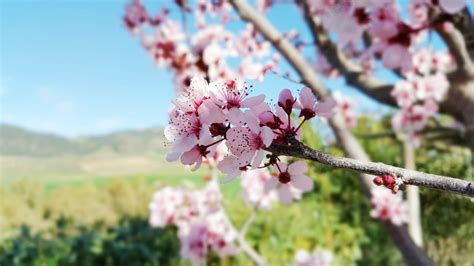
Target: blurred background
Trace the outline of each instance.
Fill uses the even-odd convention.
[[[164,159],[167,148],[163,133],[170,101],[174,96],[172,77],[167,71],[156,68],[142,47],[129,34],[123,25],[124,1],[26,1],[0,0],[0,57],[0,265],[160,265],[187,264],[179,260],[179,243],[174,228],[154,229],[148,225],[148,204],[154,191],[163,185],[202,186],[206,171],[192,172],[177,163],[167,163]],[[259,216],[247,237],[264,256],[270,257],[274,266],[291,261],[296,248],[324,247],[335,253],[337,265],[400,265],[401,257],[378,223],[369,217],[370,206],[360,190],[354,173],[311,163],[311,173],[316,183],[315,191],[301,201],[289,207],[279,206]],[[449,194],[422,189],[423,232],[428,253],[439,265],[473,265],[474,243],[474,204]],[[361,115],[355,132],[374,160],[401,166],[401,144],[391,137],[374,138],[369,135],[387,131],[390,126],[388,108],[379,105],[332,80],[332,87],[338,87],[357,102],[365,102],[357,107]],[[467,176],[471,167],[469,150],[455,145],[446,146],[434,141],[418,149],[417,166],[418,170],[453,176]],[[236,224],[242,224],[250,212],[241,199],[238,181],[223,186],[226,207]],[[331,138],[324,124],[317,123],[305,128],[304,137],[312,147],[342,154],[336,147],[328,148]],[[260,86],[265,90],[273,87],[298,89],[295,85],[279,77],[270,75]],[[223,261],[211,259],[210,264],[245,265],[251,263],[242,255]],[[169,1],[144,1],[152,9],[158,9]],[[269,14],[276,18],[286,11],[281,7]],[[290,27],[280,21],[282,28]],[[377,116],[366,116],[377,111]]]

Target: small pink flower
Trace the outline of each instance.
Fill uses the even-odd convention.
[[[243,196],[247,204],[255,208],[269,209],[272,207],[272,203],[277,200],[277,195],[275,190],[265,191],[265,185],[268,180],[272,178],[270,173],[266,167],[262,169],[258,169],[247,171],[241,176],[241,184]]]
[[[294,98],[290,90],[288,89],[284,89],[280,92],[279,96],[278,105],[279,106],[284,110],[286,114],[290,115],[292,111],[294,105],[296,101],[296,98]]]
[[[222,108],[229,109],[236,107],[237,108],[250,108],[261,104],[264,100],[266,96],[262,95],[251,97],[247,97],[249,94],[249,87],[246,85],[241,83],[236,80],[229,80],[223,84],[219,83],[213,83],[210,85],[212,97],[216,104]]]
[[[238,158],[240,167],[250,165],[254,167],[260,166],[264,156],[265,152],[263,149],[271,145],[274,137],[274,133],[270,128],[265,126],[254,129],[247,127],[237,126],[239,127],[234,127],[228,130],[226,135],[227,139],[226,144],[230,152]]]
[[[382,58],[382,62],[385,67],[392,69],[400,69],[404,72],[408,71],[411,67],[411,55],[408,48],[399,44],[391,44],[386,47],[383,51]]]
[[[295,254],[293,266],[331,266],[334,258],[333,255],[330,251],[324,250],[315,250],[310,254],[308,251],[304,250],[298,250]]]
[[[301,91],[298,99],[298,103],[295,107],[301,110],[299,117],[300,116],[307,120],[311,119],[317,115],[322,117],[329,118],[334,116],[333,109],[336,105],[336,102],[330,98],[325,101],[317,101],[317,100],[310,88],[305,87]]]
[[[460,11],[464,8],[466,7],[466,0],[439,0],[439,4],[443,10],[447,12],[448,13],[452,14],[456,13]]]
[[[374,188],[371,192],[372,196],[371,201],[373,208],[370,213],[371,217],[380,219],[381,220],[389,220],[396,225],[400,225],[408,222],[408,205],[404,200],[403,202],[402,193],[393,194],[390,190],[381,188]]]
[[[274,189],[277,189],[278,196],[281,202],[285,204],[289,204],[295,199],[299,199],[302,193],[311,191],[313,188],[313,181],[309,177],[304,174],[308,171],[308,167],[306,163],[302,161],[298,161],[293,163],[288,166],[282,163],[277,163],[274,169],[277,174],[266,182],[265,189],[266,191],[270,191]]]
[[[218,165],[218,169],[223,173],[225,174],[225,176],[222,180],[221,183],[226,183],[231,181],[240,175],[241,171],[247,170],[247,166],[240,166],[240,163],[239,158],[233,155],[227,155],[220,161]]]

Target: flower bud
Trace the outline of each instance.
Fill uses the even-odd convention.
[[[289,89],[285,89],[281,91],[279,97],[278,105],[283,108],[283,109],[288,115],[291,114],[293,107],[293,106],[296,101],[291,92]]]
[[[381,176],[377,176],[373,179],[373,183],[378,186],[379,186],[383,185],[384,181],[382,177]]]

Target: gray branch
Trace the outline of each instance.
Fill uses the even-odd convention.
[[[474,198],[474,182],[445,176],[426,173],[393,166],[381,163],[363,161],[331,155],[311,148],[296,140],[292,140],[291,145],[271,145],[267,150],[276,155],[286,155],[314,161],[334,167],[348,169],[363,173],[374,175],[382,175],[387,174],[396,175],[403,184],[419,186],[458,194]]]

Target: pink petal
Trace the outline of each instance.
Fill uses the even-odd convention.
[[[185,165],[191,165],[195,163],[201,156],[197,147],[194,147],[194,148],[184,153],[183,154],[181,157],[181,162]]]
[[[289,186],[287,185],[282,185],[278,190],[278,196],[280,200],[282,203],[287,205],[291,203],[293,199],[293,194],[292,194]]]
[[[228,183],[236,178],[240,173],[240,171],[239,170],[235,170],[229,173],[222,179],[221,179],[220,183],[224,184],[227,183]]]
[[[275,189],[276,189],[277,185],[278,185],[278,181],[277,178],[273,177],[271,177],[271,178],[266,181],[268,182],[266,182],[264,187],[264,191],[267,193]]]
[[[230,122],[231,123],[236,126],[243,126],[245,122],[245,116],[243,112],[240,109],[236,108],[231,108],[228,113],[227,116]]]
[[[295,175],[302,175],[308,171],[308,165],[303,161],[298,161],[294,162],[288,166],[288,171],[292,176]]]
[[[259,150],[256,154],[253,160],[252,164],[252,168],[254,169],[258,167],[259,167],[263,160],[265,155],[265,151],[263,150]]]
[[[391,69],[395,69],[401,67],[402,63],[402,59],[401,59],[405,53],[406,48],[405,48],[400,45],[389,45],[383,52],[382,58],[382,62],[384,66]]]
[[[190,135],[177,140],[173,143],[173,149],[175,149],[178,151],[184,152],[189,150],[195,146],[198,142],[198,138],[194,135]]]
[[[312,92],[309,88],[306,87],[301,90],[299,98],[299,103],[300,101],[301,106],[299,106],[301,109],[306,108],[311,109],[313,108],[315,103],[316,103],[316,98]]]
[[[466,1],[464,0],[439,0],[439,4],[442,8],[446,12],[451,14],[456,13],[462,10],[466,5]]]
[[[257,106],[262,103],[263,103],[264,99],[265,99],[265,95],[257,95],[259,96],[250,97],[242,101],[240,105],[243,108],[249,108]]]
[[[304,192],[307,192],[312,190],[313,188],[313,182],[308,176],[304,175],[299,175],[295,176],[292,176],[291,184],[298,189],[299,189]]]
[[[283,104],[284,106],[286,102],[287,101],[293,101],[294,99],[292,93],[289,89],[284,89],[280,92],[279,96],[279,100],[278,102]]]
[[[222,111],[213,101],[209,100],[205,100],[201,106],[199,106],[198,113],[200,121],[204,124],[211,125],[209,124],[216,123],[220,123],[224,122],[224,115]]]
[[[250,164],[255,154],[255,151],[249,151],[251,152],[246,152],[242,154],[238,157],[239,166],[241,167],[246,166]]]
[[[257,116],[252,112],[249,110],[247,110],[244,114],[245,125],[249,128],[255,133],[257,133],[260,131],[259,120]]]
[[[172,162],[178,160],[178,159],[182,153],[181,151],[178,151],[174,149],[173,149],[167,154],[166,159],[168,162]]]
[[[327,99],[327,100],[317,103],[315,108],[314,110],[317,115],[320,116],[328,118],[332,117],[334,114],[334,108],[337,104],[335,100],[331,98]]]
[[[248,128],[242,127],[233,127],[228,130],[226,134],[227,142],[226,140],[226,145],[229,150],[233,155],[240,156],[245,152],[252,150],[249,146],[247,138],[249,138],[251,133],[250,132]]]
[[[225,156],[218,164],[218,169],[224,173],[229,173],[235,171],[233,170],[240,168],[238,167],[237,158],[233,156]]]
[[[203,159],[203,158],[201,155],[197,160],[195,165],[191,170],[191,171],[195,171],[199,169],[202,163]]]
[[[257,116],[258,116],[263,113],[271,110],[270,106],[267,103],[263,102],[262,103],[258,105],[251,108],[251,111]]]
[[[261,128],[261,138],[265,147],[266,147],[270,146],[273,141],[274,137],[274,133],[273,132],[269,127],[265,126]]]

